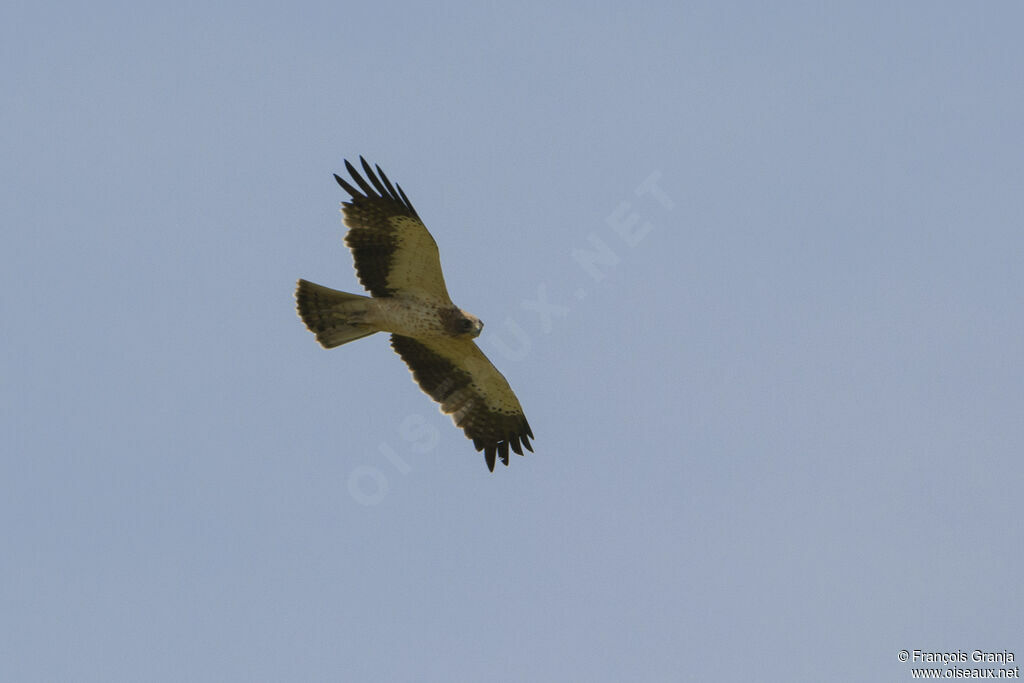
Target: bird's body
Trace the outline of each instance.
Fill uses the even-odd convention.
[[[433,398],[485,455],[488,467],[493,470],[497,454],[507,466],[509,449],[521,455],[523,446],[532,451],[529,439],[534,437],[517,398],[507,382],[472,340],[483,330],[483,322],[452,304],[444,283],[437,246],[400,187],[395,188],[378,166],[376,175],[365,159],[361,162],[370,184],[346,161],[346,166],[361,191],[336,175],[336,180],[353,198],[342,205],[348,232],[345,241],[353,253],[358,277],[372,296],[349,294],[299,279],[296,295],[300,317],[326,349],[383,331],[391,333],[391,345],[409,367],[420,387]]]
[[[460,326],[468,321],[470,338],[478,336],[479,331],[475,326],[474,319],[456,307],[425,297],[408,296],[404,297],[380,298],[375,300],[376,324],[383,330],[397,334],[421,339],[432,337],[442,338],[467,334],[467,330]]]
[[[310,321],[316,324],[311,328],[316,334],[323,330],[328,338],[320,342],[329,349],[340,344],[331,343],[329,336],[343,325],[360,328],[370,332],[383,331],[418,338],[437,338],[459,333],[457,322],[465,318],[461,310],[442,301],[423,296],[366,297],[333,290],[301,280],[298,295],[303,298],[320,297],[320,305],[315,307],[317,318]]]

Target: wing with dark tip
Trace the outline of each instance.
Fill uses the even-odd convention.
[[[509,450],[523,456],[522,448],[533,451],[529,440],[533,435],[519,402],[504,376],[499,372],[472,340],[455,338],[428,338],[418,339],[392,334],[391,345],[407,364],[420,388],[441,405],[442,412],[451,415],[454,422],[473,442],[476,450],[484,452],[487,466],[493,472],[497,456],[507,466]]]
[[[336,181],[352,198],[343,203],[344,224],[349,228],[344,240],[353,254],[358,279],[374,297],[387,297],[399,294],[418,293],[451,303],[443,277],[437,245],[400,186],[394,185],[379,167],[373,168],[360,156],[365,179],[348,160],[344,163],[351,178],[350,182],[335,174]]]

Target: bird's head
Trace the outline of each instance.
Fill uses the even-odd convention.
[[[465,336],[469,338],[475,338],[479,336],[485,324],[477,317],[460,310],[461,318],[458,322],[458,336]]]

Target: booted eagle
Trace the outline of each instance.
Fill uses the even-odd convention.
[[[507,467],[509,450],[523,456],[522,447],[533,451],[529,439],[534,437],[520,404],[504,376],[494,366],[473,341],[485,326],[478,318],[454,306],[445,286],[437,245],[400,186],[393,185],[378,165],[375,170],[360,156],[368,183],[348,161],[344,163],[358,189],[336,174],[335,180],[352,198],[342,204],[343,221],[349,229],[344,239],[353,254],[357,276],[371,297],[337,291],[300,279],[296,292],[298,315],[324,348],[331,348],[383,331],[391,333],[391,346],[406,363],[418,385],[434,400],[485,456],[487,467],[493,472],[497,455]]]

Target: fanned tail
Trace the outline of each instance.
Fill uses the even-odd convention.
[[[296,293],[298,314],[308,329],[315,334],[318,341],[324,348],[333,348],[375,333],[380,330],[363,322],[372,300],[368,297],[337,291],[305,280],[299,279]]]

